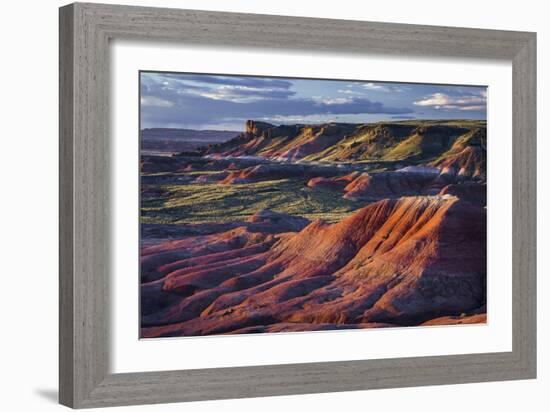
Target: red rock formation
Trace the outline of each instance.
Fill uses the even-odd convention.
[[[307,184],[308,187],[315,188],[319,187],[328,189],[337,190],[342,190],[349,184],[357,178],[361,174],[358,172],[354,172],[344,176],[328,178],[326,177],[316,177],[309,180]]]
[[[432,165],[442,170],[442,173],[460,177],[472,177],[483,180],[486,180],[486,129],[476,128],[467,133],[456,140],[450,150],[442,155]]]
[[[235,184],[248,183],[258,178],[258,174],[260,174],[261,170],[260,166],[256,166],[243,169],[230,172],[225,179],[224,179],[219,183],[226,185],[231,184]]]
[[[450,155],[437,162],[433,163],[433,165],[441,169],[443,173],[453,175],[482,178],[485,179],[485,152],[481,147],[475,146],[468,146],[458,153]]]
[[[274,331],[372,327],[392,325],[415,325],[446,316],[459,316],[485,304],[485,249],[486,209],[453,196],[412,197],[381,201],[367,206],[341,222],[331,225],[318,221],[313,222],[298,233],[268,235],[240,230],[167,243],[144,250],[145,282],[142,286],[142,337]]]
[[[346,183],[341,182],[337,182],[332,178],[318,177],[314,177],[308,181],[307,186],[313,188],[323,188],[335,190],[340,190],[344,188]]]
[[[450,174],[485,179],[486,138],[486,128],[481,122],[465,122],[461,125],[454,122],[419,122],[415,124],[387,123],[365,124],[330,123],[311,125],[298,124],[277,126],[266,123],[249,120],[246,124],[244,133],[226,142],[209,146],[202,153],[220,158],[250,156],[289,161],[297,160],[351,162],[364,160],[375,161],[404,161],[420,164],[428,163]]]
[[[345,193],[344,198],[349,199],[355,199],[363,197],[374,198],[380,198],[391,197],[409,194],[420,194],[428,184],[434,181],[436,176],[429,174],[390,172],[384,172],[380,173],[365,173],[360,176],[347,185],[344,189]]]
[[[281,163],[264,163],[258,165],[252,166],[242,169],[235,170],[228,173],[227,177],[220,182],[222,184],[240,184],[261,181],[294,178],[306,178],[312,175],[334,173],[334,169],[315,167],[317,166],[295,164]]]
[[[235,249],[240,249],[244,247],[264,242],[272,242],[273,238],[271,234],[266,234],[255,232],[250,232],[245,228],[241,227],[218,234],[190,237],[185,238],[181,240],[172,240],[153,246],[142,248],[141,253],[141,278],[147,281],[162,277],[162,271],[159,269],[164,265],[178,261]]]
[[[207,183],[223,181],[231,174],[225,171],[221,171],[223,172],[210,173],[202,174],[196,177],[194,180],[195,183]]]
[[[395,171],[368,173],[355,172],[341,177],[317,177],[309,180],[307,186],[313,188],[324,188],[343,192],[343,197],[350,200],[373,200],[410,195],[434,195],[439,193],[444,187],[449,185],[454,179],[448,176],[439,174],[439,170],[435,168],[414,166]]]

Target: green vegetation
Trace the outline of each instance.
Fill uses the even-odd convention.
[[[334,191],[308,188],[303,180],[291,179],[264,181],[254,183],[230,185],[221,185],[217,183],[177,185],[162,185],[163,196],[152,199],[142,199],[142,223],[193,223],[242,221],[264,208],[279,212],[305,217],[311,220],[319,218],[331,222],[339,221],[358,208],[365,205],[342,198],[341,193]]]
[[[346,162],[383,161],[407,162],[411,164],[420,164],[432,161],[450,149],[455,141],[467,139],[475,131],[486,130],[485,121],[469,120],[438,121],[430,120],[413,120],[415,121],[392,122],[382,122],[370,124],[358,125],[351,131],[346,130],[345,136],[334,144],[319,151],[309,154],[303,160],[314,161]]]
[[[334,168],[334,176],[357,170],[368,173],[395,170],[411,165],[434,165],[447,159],[464,164],[462,159],[454,159],[466,149],[466,161],[469,152],[476,153],[468,170],[484,177],[486,141],[486,122],[474,120],[413,120],[399,122],[382,122],[367,124],[353,124],[287,125],[275,126],[262,123],[250,124],[250,131],[226,142],[210,146],[207,150],[225,157],[224,162],[215,165],[215,160],[195,157],[190,161],[184,157],[160,158],[149,157],[142,171],[142,189],[141,218],[143,223],[194,223],[243,221],[263,209],[307,218],[311,220],[319,218],[331,222],[338,221],[366,204],[344,199],[341,191],[307,188],[307,178],[276,179],[287,174],[262,175],[263,181],[252,183],[223,185],[218,182],[228,170],[242,170],[252,167],[254,163],[239,161],[238,156],[246,155],[273,158],[283,157],[297,153],[308,166],[325,166],[339,164],[342,168]]]
[[[441,126],[462,127],[466,128],[477,127],[486,127],[486,120],[459,119],[447,120],[434,120],[412,119],[413,120],[409,120],[395,121],[390,123],[393,124],[403,125],[420,126],[430,126],[437,125]],[[389,124],[385,120],[374,124]]]
[[[422,153],[422,136],[416,134],[402,141],[390,150],[385,154],[384,159],[391,160],[402,160],[407,159],[413,157],[419,157]]]

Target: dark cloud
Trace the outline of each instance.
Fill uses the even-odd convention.
[[[243,122],[247,119],[298,116],[364,114],[407,114],[414,111],[409,108],[387,106],[380,102],[373,101],[364,97],[328,98],[301,98],[295,97],[295,92],[288,89],[292,82],[276,79],[248,78],[207,76],[202,75],[177,77],[178,87],[173,87],[165,82],[173,76],[162,75],[156,80],[142,81],[142,127],[169,125],[185,127],[229,121],[236,122]],[[194,81],[195,78],[204,84],[215,83],[213,87],[190,85],[183,81]]]
[[[405,108],[387,107],[378,102],[373,102],[364,98],[351,99],[337,103],[328,103],[321,101],[309,99],[268,99],[255,102],[243,103],[206,98],[201,96],[189,96],[176,102],[171,99],[167,99],[175,103],[170,107],[150,106],[142,112],[142,119],[147,124],[194,124],[209,123],[214,119],[220,123],[228,119],[239,119],[243,121],[249,118],[254,118],[282,116],[301,116],[329,114],[333,115],[344,114],[402,114],[411,113],[410,109]],[[156,97],[163,100],[166,98],[161,95]]]

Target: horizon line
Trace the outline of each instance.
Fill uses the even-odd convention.
[[[384,120],[369,122],[345,122],[333,121],[309,123],[302,123],[298,122],[294,123],[277,123],[251,119],[244,121],[244,124],[249,121],[264,123],[272,125],[275,127],[286,125],[290,126],[293,125],[311,125],[336,124],[359,125],[364,125],[386,123],[397,123],[420,122],[437,122],[441,123],[450,122],[459,122],[463,121],[470,122],[487,122],[487,119],[481,119],[467,118],[455,119],[451,118],[447,119],[406,119]],[[139,128],[140,131],[160,129],[167,130],[189,130],[227,132],[243,131],[241,130],[224,129],[200,128],[178,127],[148,127],[144,128]]]

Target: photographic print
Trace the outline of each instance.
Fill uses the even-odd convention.
[[[140,338],[149,338],[471,324],[486,324],[486,281],[487,87],[474,85],[451,85],[140,71]]]

